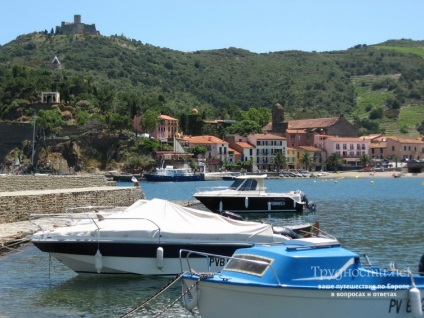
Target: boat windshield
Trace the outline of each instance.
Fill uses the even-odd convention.
[[[257,186],[257,180],[253,179],[236,179],[230,187],[231,189],[235,189],[241,191],[247,191],[256,190]]]
[[[223,270],[229,271],[240,272],[258,276],[262,276],[272,261],[272,259],[263,257],[256,255],[243,254],[239,254],[234,256],[237,258],[231,258]]]

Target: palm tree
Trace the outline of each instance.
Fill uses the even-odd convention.
[[[343,162],[339,152],[336,152],[334,153],[333,153],[328,157],[326,162],[329,167],[333,168],[336,173],[338,169],[338,167],[342,166]]]
[[[399,159],[399,157],[395,155],[395,157],[394,155],[392,159],[395,163],[395,169],[397,170]]]
[[[304,154],[303,152],[301,159],[300,157],[300,162],[303,166],[304,169],[309,170],[311,165],[313,161],[313,159],[310,155],[309,153],[305,152]]]
[[[366,154],[362,154],[359,159],[362,166],[365,168],[368,164],[372,162],[372,158],[368,155]]]
[[[272,158],[271,161],[277,171],[277,173],[280,173],[280,168],[281,166],[286,167],[287,165],[287,159],[285,155],[281,152],[277,152]]]

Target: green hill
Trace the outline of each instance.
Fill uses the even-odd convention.
[[[391,41],[371,46],[359,45],[345,51],[315,52],[288,51],[259,54],[236,48],[185,53],[169,49],[157,47],[120,36],[56,35],[45,32],[23,35],[0,48],[0,119],[15,120],[32,114],[25,106],[38,100],[41,91],[59,91],[63,102],[75,107],[76,112],[84,110],[90,113],[116,112],[131,119],[134,114],[151,110],[159,111],[180,119],[197,107],[207,118],[238,119],[235,114],[253,108],[271,108],[277,101],[285,108],[288,119],[296,119],[335,116],[343,113],[356,124],[362,133],[380,132],[417,135],[424,125],[424,42],[407,40]],[[61,66],[51,64],[56,55]]]

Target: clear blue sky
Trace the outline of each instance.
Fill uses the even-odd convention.
[[[102,35],[121,35],[156,46],[182,51],[208,50],[235,47],[258,53],[292,50],[317,51],[345,50],[357,44],[376,44],[391,39],[401,39],[424,40],[423,14],[424,0],[221,0],[54,0],[0,0],[0,45],[6,44],[20,35],[38,31],[51,30],[63,22],[73,22],[74,14],[81,14],[83,24],[95,24]]]

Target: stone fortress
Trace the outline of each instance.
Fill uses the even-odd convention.
[[[90,24],[92,25],[82,23],[81,20],[81,15],[74,15],[74,22],[61,22],[61,26],[56,26],[56,34],[66,34],[70,35],[75,34],[99,35],[100,35],[100,32],[96,30],[96,28],[95,24]]]

